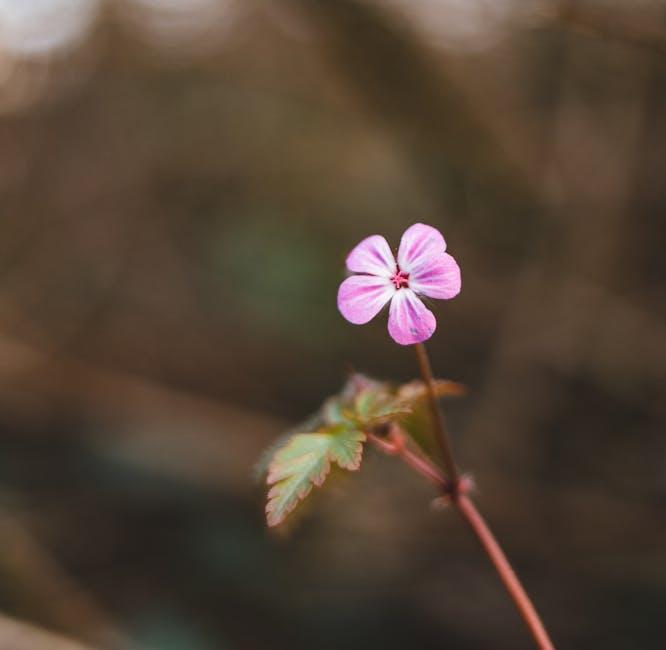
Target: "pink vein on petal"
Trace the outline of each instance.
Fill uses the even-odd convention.
[[[447,253],[442,253],[435,255],[423,266],[417,268],[410,276],[410,288],[417,293],[436,299],[449,299],[454,297],[461,291],[461,274],[459,266],[453,257]]]
[[[402,345],[409,345],[422,342],[430,338],[436,329],[436,320],[432,312],[427,309],[423,303],[410,288],[397,291],[391,302],[388,326],[391,337],[398,343]]]
[[[438,230],[425,224],[417,223],[408,228],[402,236],[398,253],[398,263],[401,270],[411,274],[427,266],[433,256],[438,257],[446,251],[446,244],[443,236]]]
[[[354,324],[365,324],[377,315],[395,293],[396,289],[388,278],[365,275],[357,275],[348,278],[340,285],[337,302],[338,308],[345,319]]]
[[[350,271],[358,273],[364,273],[384,277],[390,277],[396,272],[396,262],[393,254],[385,238],[379,235],[372,235],[361,241],[349,254],[346,260],[347,267]]]

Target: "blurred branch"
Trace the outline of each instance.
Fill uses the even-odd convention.
[[[31,624],[13,619],[0,613],[0,648],[7,650],[91,650],[91,646],[87,646],[39,628]]]
[[[662,54],[666,54],[666,26],[655,19],[654,12],[645,12],[641,15],[634,6],[622,12],[618,12],[613,9],[604,9],[588,6],[584,3],[569,0],[556,5],[553,9],[553,17],[567,27],[586,34],[619,42],[630,46],[648,50]]]
[[[5,589],[10,590],[13,596],[13,602],[20,608],[35,614],[43,623],[107,648],[127,648],[132,646],[129,641],[87,592],[78,585],[37,541],[15,516],[0,510],[0,536],[4,549],[0,557],[0,573]],[[2,645],[3,623],[0,617],[0,646],[15,649],[15,645]]]
[[[73,409],[81,413],[88,413],[101,420],[116,422],[123,435],[111,436],[93,428],[87,439],[89,443],[103,446],[126,459],[192,482],[210,487],[243,490],[251,490],[251,469],[260,450],[288,426],[279,419],[254,413],[195,394],[179,390],[129,374],[104,370],[63,355],[54,356],[0,333],[0,355],[4,362],[0,366],[0,408],[16,416],[28,418],[52,418],[54,409]],[[235,454],[227,453],[230,447],[234,448]]]
[[[326,2],[315,0],[292,0],[317,27],[324,51],[365,106],[405,147],[429,192],[435,194],[441,206],[451,206],[452,199],[461,201],[461,215],[466,202],[456,195],[466,178],[482,185],[490,185],[494,196],[504,205],[511,205],[514,213],[529,213],[533,216],[541,202],[535,190],[534,179],[523,153],[517,153],[517,133],[509,140],[494,124],[496,112],[486,112],[469,101],[467,93],[460,89],[453,75],[449,75],[440,58],[436,60],[419,39],[386,10],[353,0]]]

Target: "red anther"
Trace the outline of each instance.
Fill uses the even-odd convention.
[[[409,273],[401,271],[398,267],[395,273],[391,278],[391,281],[394,285],[396,289],[406,288],[409,287]]]

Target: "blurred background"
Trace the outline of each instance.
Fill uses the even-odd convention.
[[[405,227],[418,220],[440,227],[463,270],[463,292],[456,300],[434,306],[440,328],[429,346],[437,375],[467,383],[469,396],[446,405],[461,465],[477,477],[477,501],[524,580],[559,648],[658,648],[666,633],[666,489],[663,217],[666,205],[666,4],[660,0],[0,0],[0,648],[142,648],[160,650],[347,648],[531,648],[531,642],[490,566],[454,512],[431,510],[432,489],[394,460],[367,449],[363,469],[325,487],[285,534],[267,532],[263,518],[265,491],[252,472],[261,451],[339,388],[351,367],[385,379],[406,380],[418,374],[413,353],[390,342],[384,316],[362,329],[346,324],[335,308],[346,252],[364,236],[380,232],[396,245]]]

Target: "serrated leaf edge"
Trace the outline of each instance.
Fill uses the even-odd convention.
[[[356,471],[360,468],[363,452],[363,444],[366,439],[366,434],[361,431],[357,431],[356,443],[353,448],[351,461],[347,463],[343,462],[336,458],[332,458],[329,450],[324,458],[321,471],[315,477],[309,477],[304,485],[296,491],[296,498],[277,515],[275,514],[281,484],[287,477],[277,479],[276,477],[275,456],[291,442],[294,437],[302,435],[334,435],[334,433],[326,432],[300,433],[292,435],[288,441],[274,451],[274,460],[269,463],[266,482],[270,487],[267,497],[268,501],[265,508],[268,527],[274,527],[283,522],[286,518],[310,493],[313,487],[321,487],[331,470],[331,463],[335,462],[340,467],[349,471]],[[312,453],[310,452],[291,459],[296,460]]]

